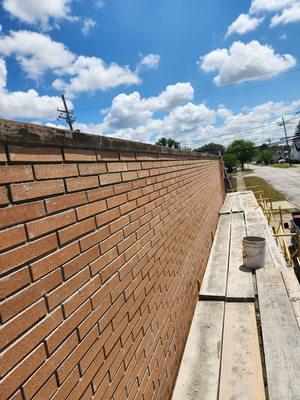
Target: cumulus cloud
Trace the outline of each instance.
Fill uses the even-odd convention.
[[[152,54],[152,53],[142,57],[140,61],[138,63],[136,68],[136,72],[138,73],[143,69],[158,69],[161,57],[157,54]]]
[[[0,58],[0,94],[6,86],[7,76],[7,70],[5,60],[4,60]]]
[[[277,26],[278,25],[283,24],[283,25],[300,21],[300,3],[295,3],[295,4],[291,6],[292,7],[285,9],[281,14],[277,14],[271,18],[271,27]]]
[[[229,26],[225,37],[228,37],[234,33],[236,33],[242,35],[246,33],[254,30],[260,25],[263,20],[263,18],[258,18],[249,16],[248,14],[242,14],[244,13],[240,14],[238,18]]]
[[[106,65],[102,59],[94,57],[79,56],[73,64],[64,69],[64,73],[71,76],[71,79],[67,82],[62,79],[56,79],[53,83],[53,87],[58,90],[64,90],[70,97],[77,93],[88,92],[93,92],[99,90],[104,90],[122,85],[131,85],[140,83],[140,78],[136,73],[130,70],[129,66],[122,67],[115,63],[113,63]]]
[[[211,52],[204,56],[199,60],[199,64],[204,72],[212,72],[218,70],[218,75],[212,80],[216,85],[235,84],[255,80],[270,78],[288,70],[296,65],[296,60],[292,55],[288,54],[280,55],[275,53],[274,49],[268,45],[262,45],[257,41],[252,41],[248,43],[244,43],[240,41],[236,41],[232,45],[229,50],[225,49],[218,49]]]
[[[0,55],[7,57],[14,56],[19,63],[21,67],[29,77],[38,80],[42,78],[46,71],[50,71],[59,77],[53,81],[53,87],[58,90],[62,90],[71,96],[83,92],[91,92],[99,90],[104,90],[122,85],[135,85],[141,82],[138,72],[131,70],[129,66],[120,66],[116,63],[106,64],[101,58],[93,57],[78,56],[73,53],[63,44],[59,42],[53,41],[49,35],[23,30],[19,31],[11,31],[9,35],[0,35]],[[155,67],[155,57],[150,57],[144,65]]]
[[[44,0],[40,1],[34,0],[3,0],[2,4],[4,9],[12,16],[19,19],[21,21],[31,25],[40,24],[43,29],[49,29],[52,21],[57,21],[63,19],[75,19],[71,15],[71,6],[72,0]]]
[[[61,72],[72,64],[76,58],[74,54],[69,51],[63,43],[53,41],[49,35],[45,35],[35,32],[22,30],[18,31],[11,31],[9,35],[4,35],[0,36],[0,54],[4,56],[14,56],[28,76],[35,79],[39,79],[48,69],[58,73]]]
[[[299,1],[297,0],[252,0],[251,6],[250,9],[250,13],[269,12],[275,12],[290,6],[295,3]]]
[[[114,98],[111,108],[105,111],[105,116],[103,126],[107,129],[122,129],[132,127],[134,128],[143,124],[146,124],[153,116],[154,112],[170,110],[175,108],[182,103],[193,99],[194,95],[194,90],[190,83],[178,83],[174,85],[169,85],[159,96],[142,99],[139,93],[135,92],[128,95],[123,93]]]
[[[83,22],[83,24],[81,30],[82,34],[86,36],[90,33],[93,28],[97,26],[97,22],[91,18],[85,18]]]

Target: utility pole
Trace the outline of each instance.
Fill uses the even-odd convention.
[[[62,99],[64,107],[64,110],[61,110],[57,108],[57,111],[61,113],[60,114],[57,118],[58,120],[61,119],[65,120],[69,126],[70,130],[73,131],[73,123],[75,122],[75,118],[72,118],[73,113],[74,115],[73,111],[69,111],[64,95],[62,93]]]
[[[279,126],[283,126],[284,128],[285,137],[286,141],[286,145],[287,145],[289,161],[290,167],[292,166],[291,160],[290,149],[288,139],[286,127],[285,121],[283,115],[281,118],[282,120],[283,121],[278,123]]]

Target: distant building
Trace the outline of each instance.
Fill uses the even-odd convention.
[[[300,136],[298,137],[293,139],[291,145],[291,153],[290,151],[291,159],[294,161],[300,161]]]

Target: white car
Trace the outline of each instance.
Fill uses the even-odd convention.
[[[283,158],[278,160],[278,162],[279,164],[288,162],[288,158],[286,157]]]

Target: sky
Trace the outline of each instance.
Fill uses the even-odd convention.
[[[268,140],[276,141],[283,137],[283,128],[278,125],[282,115],[286,119],[288,135],[293,135],[299,119],[300,103],[300,46],[300,0],[79,0],[0,0],[0,118],[68,128],[63,122],[57,120],[57,107],[62,108],[61,94],[65,95],[69,107],[76,117],[75,128],[84,132],[150,143],[154,143],[161,137],[173,137],[184,147],[196,148],[211,141],[227,145],[234,139],[250,139],[258,145]]]

